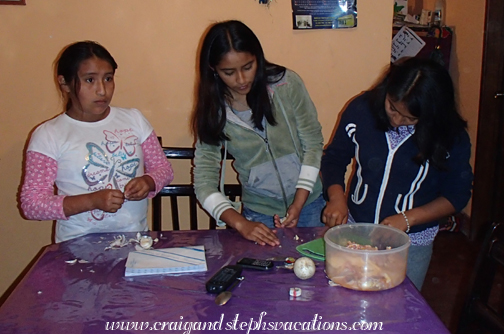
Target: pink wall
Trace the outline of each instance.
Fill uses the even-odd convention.
[[[0,209],[4,218],[0,227],[0,294],[5,291],[43,246],[51,242],[52,222],[25,221],[20,215],[16,198],[21,177],[23,151],[28,134],[36,125],[60,112],[62,107],[52,79],[52,63],[63,46],[78,40],[89,39],[98,41],[108,48],[119,64],[116,79],[116,89],[113,104],[141,109],[168,146],[191,146],[192,142],[188,122],[193,100],[196,52],[201,34],[210,23],[220,20],[241,19],[255,31],[262,43],[268,59],[293,69],[302,76],[318,110],[325,140],[329,140],[338,114],[348,99],[370,86],[389,62],[391,34],[392,4],[390,0],[358,0],[358,27],[354,29],[298,31],[292,31],[290,0],[275,0],[268,6],[260,5],[257,0],[155,0],[145,1],[131,0],[113,1],[91,0],[31,0],[24,6],[0,6],[0,124],[0,172],[1,186]],[[455,59],[462,100],[463,113],[471,122],[471,128],[475,129],[478,92],[476,86],[481,55],[481,33],[459,28]],[[470,18],[477,30],[481,28],[483,12],[470,7],[451,10],[453,17],[448,16],[448,23],[457,25]],[[189,182],[188,166],[175,164],[176,182]]]

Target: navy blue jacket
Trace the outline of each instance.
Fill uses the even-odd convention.
[[[446,158],[445,170],[440,170],[428,162],[420,166],[412,160],[419,152],[412,134],[393,150],[390,149],[389,141],[385,132],[377,128],[375,118],[372,113],[366,92],[352,101],[343,113],[332,142],[326,148],[322,159],[321,170],[325,193],[330,185],[339,184],[345,189],[345,175],[347,167],[354,157],[355,161],[348,194],[348,208],[356,222],[380,223],[385,218],[428,203],[441,196],[446,198],[458,212],[464,208],[471,196],[473,174],[469,161],[471,149],[470,139],[466,131],[460,134]],[[439,224],[435,221],[412,227],[410,233],[417,232]]]

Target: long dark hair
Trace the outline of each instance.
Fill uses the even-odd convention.
[[[408,58],[397,62],[391,65],[383,80],[371,91],[372,101],[379,128],[384,131],[389,131],[392,127],[385,111],[385,100],[387,95],[395,102],[403,102],[413,116],[418,118],[413,137],[419,149],[419,153],[414,159],[418,164],[423,164],[428,160],[441,169],[446,159],[447,154],[460,134],[467,128],[467,122],[463,120],[457,111],[452,80],[447,70],[437,62],[428,59],[414,58]]]
[[[90,41],[79,41],[65,47],[58,58],[55,63],[56,76],[62,75],[66,83],[73,93],[77,96],[80,88],[80,83],[78,79],[78,71],[82,62],[90,58],[96,57],[107,62],[112,66],[114,73],[118,66],[111,54],[102,46],[96,42]],[[66,100],[66,110],[69,110],[72,106],[72,100],[62,92],[63,96]]]
[[[192,129],[201,142],[213,145],[220,145],[223,140],[229,140],[223,131],[226,122],[225,105],[226,98],[232,96],[225,84],[213,70],[229,51],[246,52],[256,57],[257,71],[250,91],[247,95],[247,102],[252,111],[252,118],[256,128],[264,130],[262,123],[264,117],[270,125],[276,125],[271,103],[267,88],[268,84],[279,81],[285,73],[285,67],[268,62],[265,58],[260,42],[252,30],[240,21],[230,20],[212,25],[207,32],[203,40],[199,57],[199,82],[197,88],[197,99],[192,119]]]

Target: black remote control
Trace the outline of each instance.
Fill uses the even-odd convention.
[[[234,281],[241,277],[242,267],[238,265],[229,265],[224,267],[223,267],[206,282],[206,290],[210,293],[219,293],[226,290]]]
[[[250,258],[243,258],[236,263],[244,268],[260,270],[268,270],[272,268],[273,268],[273,262],[268,260],[262,260]]]

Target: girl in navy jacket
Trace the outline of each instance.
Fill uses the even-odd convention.
[[[350,102],[342,114],[333,139],[324,152],[321,169],[327,205],[323,213],[323,222],[329,226],[347,223],[362,222],[389,225],[408,233],[412,242],[409,252],[407,275],[420,290],[431,258],[433,241],[438,231],[438,219],[462,210],[466,205],[471,195],[473,173],[469,162],[471,146],[465,123],[456,110],[453,85],[449,73],[440,65],[428,59],[409,58],[391,65],[383,80],[373,89],[360,95]],[[345,172],[352,159],[355,160],[352,176],[345,196]]]

